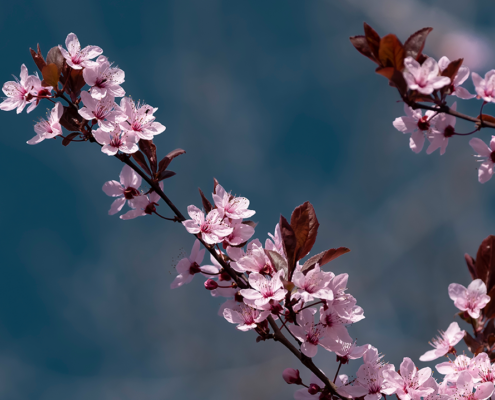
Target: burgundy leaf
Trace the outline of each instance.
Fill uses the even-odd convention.
[[[71,143],[72,139],[73,139],[79,135],[80,135],[80,132],[72,132],[65,137],[62,142],[62,145],[67,146]]]
[[[35,63],[39,70],[42,71],[44,66],[46,65],[46,63],[41,53],[39,43],[37,46],[37,51],[35,51],[32,49],[30,49],[30,52]]]
[[[68,107],[64,106],[63,114],[59,122],[65,128],[70,131],[80,131],[80,126],[83,121],[83,119],[74,107]]]
[[[480,279],[486,284],[487,288],[487,292],[490,292],[495,282],[495,236],[491,235],[484,239],[478,250],[475,263],[475,268],[476,276]]]
[[[424,48],[425,42],[428,35],[434,28],[427,27],[422,29],[421,29],[416,32],[409,37],[404,44],[405,57],[409,56],[417,60],[419,55],[421,55]]]
[[[404,68],[403,60],[404,62],[404,49],[402,44],[397,37],[393,34],[389,34],[380,39],[379,55],[379,59],[383,67],[392,67],[401,72]]]
[[[465,333],[464,340],[469,350],[475,355],[476,355],[483,351],[483,345],[475,339],[466,331]]]
[[[295,261],[299,260],[306,256],[311,250],[316,240],[319,225],[313,206],[308,202],[305,203],[297,207],[293,212],[291,216],[291,222],[290,224],[295,234],[296,238]]]
[[[464,256],[469,272],[473,280],[477,279],[477,276],[475,270],[475,261],[470,255],[466,253]]]
[[[147,164],[146,165],[146,160],[143,153],[140,151],[138,151],[132,154],[133,159],[137,162],[146,173],[151,176],[152,175],[150,170]]]
[[[364,23],[364,32],[370,49],[372,53],[376,60],[379,60],[379,52],[380,44],[381,39],[377,32],[370,26],[366,23]],[[381,63],[378,61],[379,65]]]
[[[285,218],[281,215],[279,225],[280,227],[283,245],[285,254],[287,258],[288,264],[288,279],[291,280],[296,261],[295,260],[295,254],[297,243],[296,236],[291,226]]]
[[[210,202],[204,195],[201,189],[199,188],[198,187],[202,201],[203,207],[205,211],[206,214],[208,214],[212,209],[213,208],[211,203]]]
[[[367,40],[365,36],[356,36],[350,37],[350,40],[354,47],[363,55],[367,57],[373,61],[374,62],[379,64],[379,63],[372,53]]]
[[[315,255],[310,258],[304,263],[302,267],[302,271],[308,270],[315,266],[316,263],[319,263],[320,267],[331,261],[348,252],[350,252],[350,249],[344,247],[340,247],[336,249],[333,248]]]
[[[141,150],[146,156],[149,161],[150,169],[153,173],[154,174],[155,174],[157,170],[157,166],[156,147],[152,140],[148,140],[140,139],[138,143]]]
[[[288,268],[287,261],[278,253],[274,251],[264,249],[265,253],[268,257],[270,260],[272,265],[275,269],[277,271],[283,270],[284,272],[283,277],[288,280]]]
[[[161,172],[157,179],[160,181],[164,180],[176,175],[176,173],[172,171],[168,170]]]
[[[170,164],[172,160],[173,159],[178,156],[185,153],[186,152],[182,149],[175,149],[165,156],[160,162],[158,168],[158,173],[160,173],[166,170],[166,169]]]

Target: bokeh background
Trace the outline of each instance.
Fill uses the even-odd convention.
[[[321,225],[315,251],[343,245],[353,250],[329,266],[335,273],[349,272],[349,290],[365,310],[366,319],[350,328],[360,344],[373,343],[395,366],[407,355],[417,361],[438,329],[446,329],[456,311],[446,292],[449,282],[470,283],[462,254],[474,254],[482,239],[495,231],[495,182],[478,184],[476,163],[466,137],[452,140],[444,156],[411,153],[407,138],[392,127],[392,120],[402,114],[402,106],[384,78],[373,73],[375,66],[352,48],[347,37],[361,33],[364,20],[381,34],[396,33],[402,39],[423,26],[434,26],[425,52],[433,56],[465,56],[467,65],[482,74],[494,66],[493,1],[345,0],[222,1],[218,0],[48,2],[47,1],[0,1],[0,78],[7,82],[24,61],[34,71],[28,50],[39,42],[44,53],[74,31],[83,45],[96,44],[126,72],[126,92],[159,108],[156,119],[168,127],[156,140],[161,155],[179,146],[188,152],[172,163],[177,176],[165,182],[165,191],[184,211],[187,204],[200,204],[197,187],[211,193],[213,175],[227,188],[250,199],[258,222],[257,235],[263,242],[282,214],[289,216],[294,207],[309,199],[314,205]],[[216,314],[220,303],[201,288],[201,279],[175,292],[169,289],[177,259],[190,250],[192,239],[181,227],[149,216],[126,222],[106,214],[112,201],[100,189],[105,181],[117,178],[122,164],[84,143],[62,148],[59,141],[47,141],[32,147],[24,143],[33,136],[32,121],[45,114],[46,103],[30,115],[1,112],[0,159],[3,192],[0,210],[0,399],[38,399],[43,400],[290,399],[295,388],[284,383],[280,375],[285,367],[300,367],[291,355],[275,343],[255,343],[256,334],[239,332]],[[335,371],[334,355],[320,350],[316,362],[331,376]],[[458,109],[476,115],[480,102],[462,100]],[[361,363],[355,362],[346,369],[352,375]],[[471,125],[459,123],[460,130],[471,131]],[[482,132],[487,141],[491,132]]]

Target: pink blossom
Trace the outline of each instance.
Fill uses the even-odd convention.
[[[356,374],[355,384],[352,386],[346,386],[345,390],[353,397],[360,397],[364,395],[364,400],[378,400],[382,398],[382,394],[389,395],[393,394],[396,390],[384,377],[384,371],[394,370],[393,365],[382,366],[377,364],[364,363],[366,364],[361,365]]]
[[[91,87],[90,92],[92,97],[100,101],[108,93],[114,97],[121,97],[125,96],[125,91],[120,85],[125,81],[125,74],[123,70],[113,67],[112,68],[106,56],[99,56],[97,60],[86,67],[83,71],[83,76],[86,83]]]
[[[269,250],[277,252],[285,258],[286,258],[283,247],[283,245],[280,228],[279,224],[277,223],[274,234],[268,233],[272,240],[266,238],[265,247],[268,251]]]
[[[40,101],[44,98],[48,98],[52,96],[53,87],[49,86],[43,86],[41,81],[36,72],[35,75],[31,75],[29,78],[31,79],[31,89],[28,96],[28,100],[33,95],[33,99],[26,112],[29,113],[36,108]]]
[[[361,358],[369,349],[370,345],[357,346],[355,341],[345,341],[337,338],[333,343],[329,344],[327,349],[334,352],[338,356],[337,360],[343,364],[347,364],[350,360],[357,359]]]
[[[290,325],[289,329],[294,336],[300,341],[302,342],[301,347],[301,352],[308,357],[314,357],[317,353],[318,349],[317,345],[321,345],[328,350],[330,345],[332,345],[332,339],[325,335],[325,329],[323,325],[314,323],[314,314],[316,313],[316,309],[312,308],[308,308],[299,312],[296,318],[299,325]]]
[[[182,222],[187,231],[192,234],[196,234],[201,233],[203,240],[209,244],[214,244],[222,242],[224,238],[232,233],[233,229],[221,221],[223,220],[217,209],[212,210],[205,216],[204,212],[199,209],[194,205],[190,205],[187,210],[191,219]]]
[[[478,178],[480,183],[485,183],[490,180],[493,174],[493,169],[495,162],[495,136],[492,136],[489,148],[480,138],[472,138],[469,142],[474,151],[478,152],[478,156],[482,162],[478,171]]]
[[[428,137],[430,144],[426,152],[428,154],[430,154],[437,149],[440,148],[440,155],[444,155],[450,137],[452,137],[455,133],[456,118],[451,115],[442,113],[435,117],[435,125]],[[454,102],[451,109],[455,111],[456,109],[456,102]]]
[[[488,382],[495,383],[495,364],[492,364],[489,357],[486,353],[482,352],[473,359],[471,363],[471,368],[470,372],[474,379],[481,379],[481,382]]]
[[[232,246],[238,246],[248,241],[254,234],[255,230],[252,226],[245,224],[240,220],[232,220],[229,224],[233,230],[231,234],[225,237],[225,242]]]
[[[109,211],[109,215],[114,215],[122,209],[126,202],[126,200],[132,200],[140,195],[139,189],[142,179],[133,169],[126,165],[125,164],[120,174],[120,183],[114,180],[106,182],[103,186],[102,190],[109,196],[118,198],[113,202]]]
[[[121,219],[126,220],[133,219],[141,216],[150,215],[156,211],[156,206],[158,206],[158,202],[160,197],[154,190],[151,194],[147,195],[143,195],[136,197],[129,201],[129,206],[133,209],[124,214],[120,216]],[[159,182],[159,186],[163,191],[163,182]]]
[[[47,120],[41,119],[34,127],[35,133],[36,131],[36,136],[26,142],[31,145],[37,144],[41,142],[46,139],[50,139],[63,134],[62,128],[59,122],[62,116],[63,112],[63,107],[61,103],[57,102],[51,111],[49,116]]]
[[[251,273],[249,276],[249,283],[252,289],[244,289],[240,290],[240,294],[245,298],[244,302],[249,305],[256,307],[264,306],[272,300],[279,301],[283,300],[287,291],[283,286],[281,279],[281,275],[284,271],[278,271],[271,279],[267,279],[262,275],[256,272]]]
[[[298,390],[294,393],[294,399],[297,400],[313,400],[320,399],[320,397],[321,393],[319,393],[313,394],[309,393],[307,388],[303,388]],[[316,385],[321,388],[325,388],[325,385],[316,375],[312,374],[312,376],[310,380],[310,385]]]
[[[427,58],[421,66],[413,57],[408,57],[403,61],[406,68],[403,74],[410,90],[416,90],[421,93],[427,95],[431,94],[435,90],[441,89],[443,87],[450,84],[451,80],[447,77],[439,76],[439,68],[437,62],[432,58]]]
[[[390,384],[390,385],[396,389],[396,395],[402,400],[407,400],[418,399],[421,397],[425,397],[435,391],[430,387],[423,387],[424,383],[431,377],[432,373],[431,369],[427,367],[418,371],[413,361],[406,356],[400,366],[400,376],[396,371],[390,370],[385,370],[383,374]]]
[[[115,128],[114,124],[119,123],[125,120],[125,116],[120,111],[113,109],[116,105],[113,96],[109,95],[100,100],[94,99],[89,92],[83,91],[85,92],[81,92],[81,98],[85,106],[79,110],[79,114],[88,121],[96,120],[102,130],[109,132],[113,131]]]
[[[282,375],[284,380],[289,384],[296,384],[300,385],[302,382],[300,375],[299,370],[291,368],[288,368],[284,370]]]
[[[376,347],[370,345],[369,349],[368,350],[363,356],[363,361],[364,363],[368,363],[374,365],[380,365],[381,361],[380,361],[383,357],[383,355],[380,355]]]
[[[271,263],[263,248],[258,240],[256,240],[249,243],[247,248],[247,252],[245,256],[237,260],[235,267],[238,272],[245,272],[247,271],[261,273],[271,273],[273,270]]]
[[[65,42],[67,49],[66,51],[60,44],[59,48],[68,65],[74,69],[81,69],[92,64],[89,60],[90,60],[100,55],[103,51],[100,47],[94,46],[87,46],[81,50],[81,46],[79,41],[77,37],[74,33],[70,33],[67,37]]]
[[[319,264],[317,263],[314,268],[305,274],[302,272],[300,267],[295,270],[292,281],[296,286],[298,288],[297,293],[304,302],[308,302],[313,300],[316,298],[333,301],[334,297],[332,290],[328,288],[328,285],[335,275],[333,273],[321,271]]]
[[[245,304],[239,304],[233,309],[228,308],[224,309],[223,314],[224,318],[229,322],[234,324],[238,324],[236,328],[242,331],[247,331],[256,328],[258,323],[262,322],[269,316],[270,312],[268,311],[261,311],[251,307]]]
[[[332,337],[335,341],[341,340],[347,342],[353,342],[347,330],[346,325],[352,324],[352,321],[348,319],[341,317],[338,313],[336,309],[333,305],[328,305],[325,307],[320,307],[320,322],[325,328],[326,336]]]
[[[114,129],[110,131],[106,131],[100,128],[97,129],[92,132],[96,140],[99,144],[103,145],[101,151],[110,156],[116,155],[118,151],[129,154],[134,153],[139,150],[138,144],[139,138],[132,132],[126,132],[122,131],[119,124],[113,124]]]
[[[490,300],[490,296],[487,295],[487,289],[485,283],[480,279],[474,279],[469,285],[467,289],[462,285],[455,283],[450,284],[448,290],[450,298],[454,301],[454,305],[461,311],[467,311],[470,316],[475,319],[479,318],[480,312]]]
[[[424,397],[424,400],[452,400],[452,396],[443,393],[444,389],[444,387],[440,387],[436,381],[433,377],[430,377],[423,385],[423,387],[431,388],[434,391],[428,395]]]
[[[195,274],[199,273],[216,274],[219,272],[218,268],[211,266],[200,266],[204,259],[205,249],[200,249],[200,244],[199,240],[195,240],[194,244],[189,257],[181,259],[176,266],[176,268],[178,275],[170,285],[171,289],[174,289],[191,282]]]
[[[469,76],[470,71],[468,67],[464,66],[461,66],[458,71],[456,75],[451,83],[451,90],[450,94],[458,97],[462,99],[471,99],[476,96],[470,93],[464,88],[459,85],[463,84]],[[438,61],[438,65],[441,72],[443,72],[447,68],[451,61],[445,56]]]
[[[460,330],[460,328],[457,322],[452,322],[448,328],[445,332],[439,331],[440,335],[429,343],[436,349],[428,351],[420,357],[420,361],[431,361],[443,356],[452,351],[455,345],[459,343],[463,339],[465,332],[464,330]]]
[[[234,220],[239,219],[248,218],[255,214],[255,211],[251,210],[248,210],[249,204],[250,203],[248,199],[243,197],[235,197],[226,192],[222,186],[218,184],[215,189],[215,192],[212,197],[214,201],[217,208],[223,216],[227,217]]]
[[[413,152],[418,153],[422,150],[425,140],[425,134],[431,133],[431,122],[435,115],[435,112],[430,110],[426,111],[424,117],[421,110],[414,110],[406,104],[404,104],[404,110],[406,114],[405,116],[399,117],[394,120],[393,125],[396,129],[405,134],[411,133],[410,142],[410,147]]]
[[[456,384],[452,394],[454,398],[464,398],[470,400],[486,400],[493,394],[494,390],[494,386],[492,382],[486,382],[478,384],[474,393],[472,392],[475,387],[475,382],[472,375],[468,371],[464,371],[459,374]]]
[[[472,78],[476,93],[477,93],[480,98],[487,102],[495,102],[495,70],[491,70],[486,73],[484,79],[481,78],[481,76],[474,72],[472,72]]]
[[[446,379],[457,380],[458,375],[463,371],[467,371],[471,373],[475,377],[477,375],[477,371],[474,367],[473,360],[465,355],[459,355],[452,361],[444,362],[436,365],[435,367],[440,374],[446,375]],[[485,354],[484,352],[480,354]]]
[[[125,97],[120,101],[120,108],[125,116],[125,118],[120,122],[122,130],[134,132],[140,139],[150,140],[154,138],[152,137],[165,131],[165,126],[155,121],[155,116],[153,115],[158,109],[145,104],[135,104],[131,98]]]
[[[22,63],[19,81],[15,76],[15,81],[9,81],[4,84],[2,90],[7,97],[0,105],[0,109],[4,111],[10,111],[17,108],[17,114],[21,113],[27,104],[32,103],[35,99],[33,96],[35,83],[37,77],[33,75],[29,76],[27,67]],[[36,107],[36,103],[33,103],[27,110],[28,113]]]

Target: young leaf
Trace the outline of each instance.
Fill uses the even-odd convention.
[[[379,60],[379,53],[380,43],[381,39],[377,32],[370,26],[366,23],[364,23],[364,32],[370,49],[372,54],[375,58],[377,60]]]
[[[297,244],[297,240],[294,232],[291,226],[285,218],[281,215],[279,225],[280,227],[283,245],[288,264],[288,277],[289,281],[292,277],[292,274],[295,267],[295,253]]]
[[[45,86],[51,86],[55,88],[57,88],[58,83],[60,75],[60,73],[57,67],[54,63],[50,63],[50,64],[45,65],[42,70],[42,74],[43,78],[42,85]]]
[[[380,64],[372,53],[367,40],[365,36],[354,36],[349,38],[354,47],[363,55],[367,57],[377,64]]]
[[[203,207],[205,211],[206,214],[208,214],[212,209],[213,208],[211,203],[210,202],[204,195],[201,189],[199,188],[198,188],[202,201]]]
[[[390,80],[390,78],[391,80],[395,71],[396,71],[395,68],[391,67],[378,67],[375,71],[376,73],[381,75],[385,77]]]
[[[152,140],[148,140],[140,139],[138,143],[140,150],[145,154],[149,161],[150,166],[150,170],[155,174],[157,170],[157,166],[156,147],[153,142]]]
[[[284,272],[284,278],[288,280],[288,266],[286,260],[278,253],[274,251],[264,249],[266,255],[267,255],[276,271],[283,270]]]
[[[455,60],[450,62],[448,66],[442,71],[441,75],[444,76],[448,77],[453,81],[458,72],[460,67],[462,66],[463,61],[462,57],[461,59]]]
[[[144,156],[142,152],[140,151],[138,151],[132,154],[133,159],[137,162],[146,173],[151,176],[152,175],[150,170],[147,164]]]
[[[176,173],[172,171],[168,170],[162,172],[158,175],[157,180],[160,181],[167,179],[175,175],[176,175]]]
[[[166,170],[166,169],[170,164],[172,160],[173,159],[178,156],[185,153],[186,152],[182,149],[175,149],[166,155],[160,162],[158,168],[158,172],[159,174],[164,171]]]
[[[81,90],[85,85],[86,84],[83,76],[83,71],[82,69],[80,70],[72,70],[70,74],[70,88],[75,96],[79,96]]]
[[[480,279],[486,284],[487,288],[487,292],[490,292],[495,282],[495,236],[491,235],[484,239],[478,250],[475,263],[475,268],[476,276]]]
[[[64,146],[68,146],[71,142],[76,136],[80,135],[80,132],[72,132],[63,139],[62,144]]]
[[[477,276],[475,270],[475,262],[474,260],[470,255],[466,253],[464,256],[469,272],[473,280],[477,279]]]
[[[317,263],[319,263],[320,267],[331,261],[348,252],[350,252],[350,249],[344,247],[340,247],[336,249],[330,249],[315,255],[308,259],[303,265],[301,270],[304,272],[305,271],[312,268]]]
[[[296,262],[306,256],[311,250],[316,240],[319,224],[313,207],[310,202],[306,202],[299,206],[292,212],[290,224],[295,234],[296,239],[295,260]]]
[[[475,339],[466,331],[465,333],[464,340],[469,350],[475,355],[479,354],[483,349],[483,345]]]
[[[393,67],[399,71],[402,71],[404,68],[403,59],[404,61],[404,50],[403,46],[397,37],[393,34],[389,34],[380,39],[379,55],[379,59],[383,67]]]
[[[422,29],[421,29],[416,32],[409,37],[404,44],[405,57],[409,56],[417,60],[419,55],[421,55],[424,48],[425,42],[428,35],[434,28],[427,27]]]
[[[407,84],[402,73],[396,70],[394,70],[394,71],[391,78],[390,79],[390,84],[397,88],[399,92],[403,97],[406,95],[408,88]]]
[[[483,315],[488,319],[495,317],[495,287],[493,287],[488,293],[491,299],[490,301],[485,307],[482,311]]]
[[[80,115],[75,109],[74,107],[68,107],[64,106],[63,114],[60,120],[60,124],[65,128],[70,131],[79,131],[81,122],[82,123],[83,119]]]
[[[46,63],[48,64],[52,63],[56,65],[59,71],[62,71],[64,66],[65,60],[58,46],[57,46],[50,49],[47,55]]]
[[[46,66],[46,63],[41,53],[39,43],[37,46],[37,51],[35,51],[32,49],[30,49],[30,52],[35,63],[39,70],[42,71],[44,66]]]

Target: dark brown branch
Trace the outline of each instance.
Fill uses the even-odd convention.
[[[468,115],[463,114],[451,109],[451,108],[446,105],[440,106],[430,106],[418,103],[410,104],[411,108],[416,109],[421,109],[435,111],[442,113],[448,114],[467,121],[473,122],[483,128],[483,127],[495,129],[495,123],[483,121],[478,118],[472,117]]]

